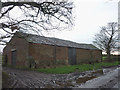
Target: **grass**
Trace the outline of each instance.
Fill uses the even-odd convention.
[[[10,65],[6,65],[9,67],[16,68],[17,69],[28,70],[40,72],[54,74],[66,74],[74,72],[77,72],[75,71],[80,72],[92,70],[102,69],[103,67],[107,67],[120,65],[120,62],[119,61],[115,61],[113,62],[103,62],[91,64],[87,64],[75,65],[63,66],[59,67],[61,66],[57,67],[47,68],[41,68],[35,69],[33,68],[31,69],[27,67],[22,67],[18,66],[14,67]]]
[[[81,72],[91,70],[95,70],[100,69],[104,67],[115,66],[120,65],[120,62],[116,61],[114,62],[103,62],[92,64],[87,64],[77,65],[67,66],[52,68],[40,69],[36,69],[36,71],[41,72],[49,73],[54,74],[64,74],[71,73],[77,71]]]
[[[108,56],[102,56],[102,60],[104,61],[107,57]]]

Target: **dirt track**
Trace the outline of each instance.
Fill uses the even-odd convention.
[[[94,76],[94,78],[100,76],[100,74],[98,73],[94,73],[93,75],[93,71],[81,72],[83,73],[78,72],[69,74],[49,74],[41,73],[33,71],[19,70],[11,68],[5,67],[3,67],[3,71],[8,73],[11,78],[10,78],[12,82],[10,88],[12,87],[13,88],[64,88],[68,87],[69,88],[74,87],[78,87],[82,86],[80,85],[85,83],[84,79],[85,81],[86,79],[87,78],[83,79],[83,77],[90,77],[89,78],[89,79]],[[106,69],[107,73],[108,72],[110,71],[115,68],[112,68],[112,69],[108,70],[110,69]],[[82,84],[81,81],[82,79],[83,81],[83,82]]]
[[[119,88],[120,86],[119,87],[118,82],[120,82],[118,78],[120,77],[119,74],[120,76],[119,72],[120,68],[118,68],[114,70],[109,72],[105,75],[99,77],[89,81],[83,85],[82,85],[78,88]]]

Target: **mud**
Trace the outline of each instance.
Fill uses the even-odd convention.
[[[94,78],[96,78],[96,76],[89,76],[85,77],[82,77],[77,79],[76,82],[76,83],[80,84],[81,83],[85,83],[85,82]]]
[[[22,70],[12,69],[14,68],[3,67],[3,71],[7,73],[8,73],[8,74],[13,82],[11,88],[64,88],[68,87],[66,88],[78,87],[82,84],[90,80],[100,76],[104,74],[105,70],[100,70],[94,71],[96,70],[91,71],[81,72],[76,72],[68,74],[49,74],[41,73],[33,71]],[[108,72],[111,70],[106,71]]]

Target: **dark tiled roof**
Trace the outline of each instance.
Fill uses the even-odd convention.
[[[31,34],[21,33],[19,32],[20,35],[25,37],[25,38],[28,42],[37,43],[43,44],[54,45],[60,46],[73,47],[78,48],[91,49],[95,49],[99,50],[99,49],[91,44],[82,44],[70,41],[66,40],[64,40],[56,38],[47,37],[36,35]]]

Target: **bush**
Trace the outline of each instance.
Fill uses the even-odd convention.
[[[28,56],[30,57],[27,57],[27,66],[30,68],[36,68],[36,64],[34,58],[32,56]]]

